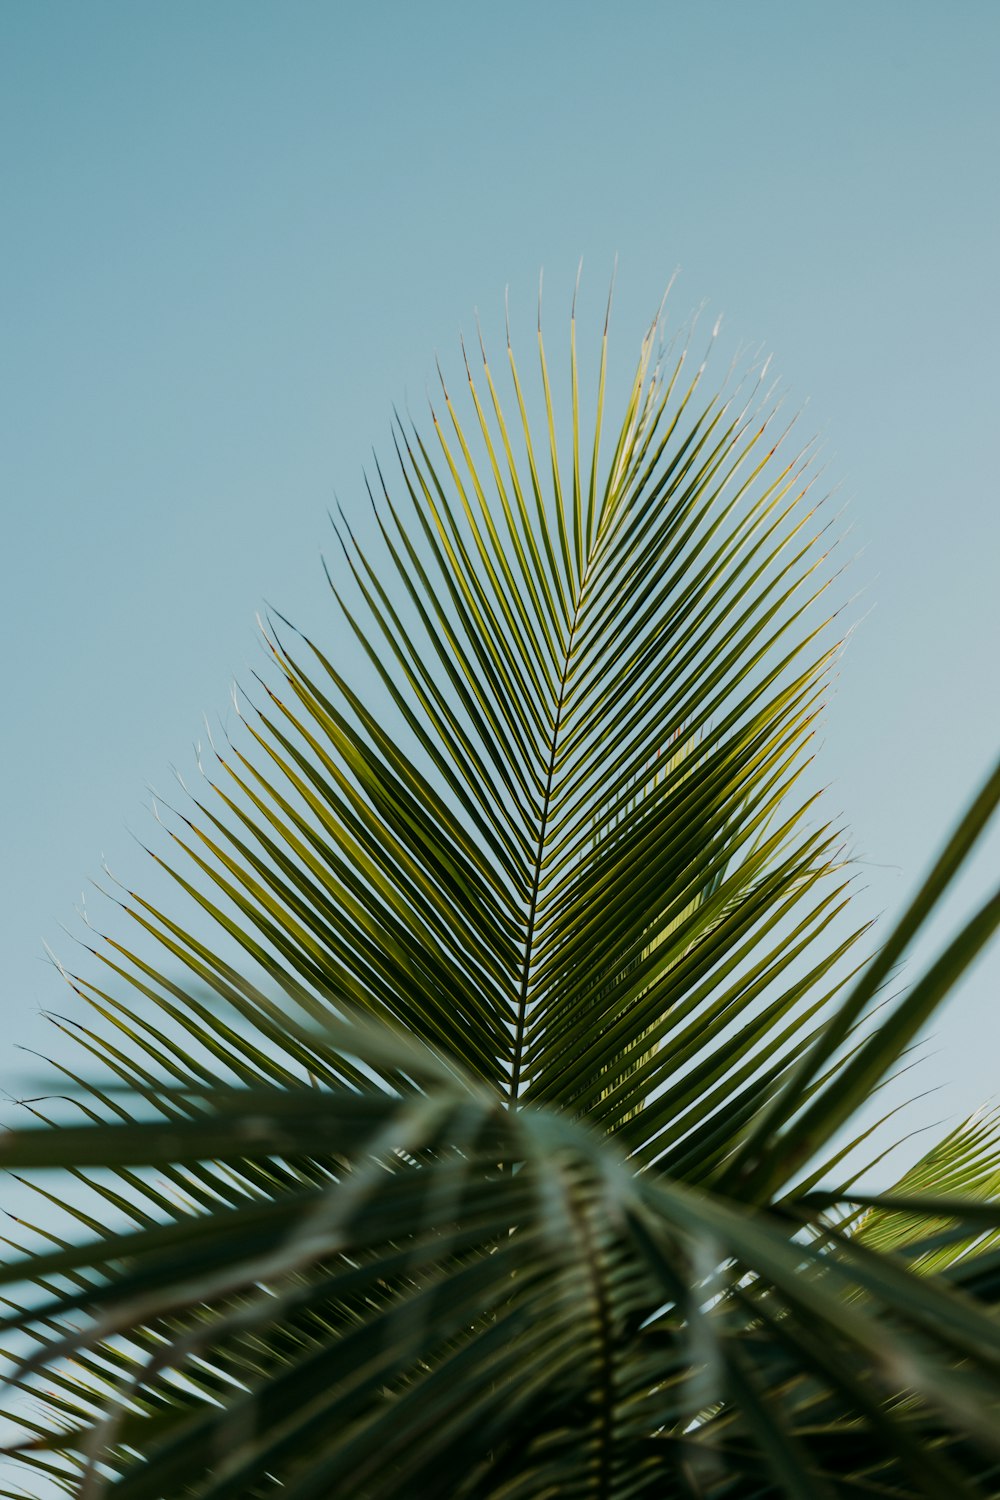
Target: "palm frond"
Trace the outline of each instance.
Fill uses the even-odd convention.
[[[964,1257],[988,1254],[1000,1241],[993,1227],[995,1203],[1000,1195],[1000,1111],[980,1109],[941,1138],[885,1193],[871,1194],[849,1190],[840,1194],[840,1201],[853,1207],[852,1241],[881,1252],[905,1257],[913,1270],[932,1275],[956,1266]],[[810,1201],[832,1203],[835,1195],[818,1195]]]
[[[802,1174],[895,1063],[999,918],[985,906],[916,985],[872,1022],[882,985],[961,864],[1000,797],[999,775],[975,803],[897,931],[869,965],[859,958],[841,835],[808,785],[809,749],[838,643],[813,461],[757,370],[710,395],[685,346],[662,348],[659,320],[648,332],[617,423],[606,439],[607,323],[597,364],[595,435],[584,440],[574,314],[569,338],[568,448],[539,325],[540,427],[508,337],[509,414],[487,357],[466,366],[467,419],[444,382],[428,438],[396,419],[394,472],[376,466],[368,495],[377,547],[341,512],[330,582],[341,625],[363,651],[368,681],[350,682],[339,657],[274,613],[264,628],[271,667],[241,699],[241,719],[150,854],[177,887],[184,918],[126,888],[110,892],[137,935],[93,935],[85,972],[66,976],[85,1008],[56,1021],[85,1059],[59,1066],[82,1123],[48,1122],[5,1138],[0,1154],[11,1169],[73,1173],[69,1225],[3,1268],[5,1338],[21,1351],[14,1382],[43,1403],[18,1453],[71,1494],[141,1500],[441,1494],[474,1497],[802,1496],[996,1493],[1000,1360],[992,1126],[960,1130],[879,1202],[827,1193]],[[951,1224],[950,1249],[916,1247]]]

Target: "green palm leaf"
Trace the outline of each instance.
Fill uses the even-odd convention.
[[[510,414],[488,362],[468,374],[467,421],[444,386],[429,440],[396,423],[397,475],[377,471],[370,493],[380,557],[338,517],[342,556],[330,576],[342,623],[366,658],[368,682],[348,682],[337,657],[275,615],[265,629],[273,666],[168,830],[172,855],[151,851],[197,912],[185,921],[129,890],[115,897],[140,936],[95,938],[88,974],[68,976],[90,1015],[62,1022],[88,1059],[66,1077],[84,1122],[18,1131],[1,1148],[10,1168],[71,1170],[81,1191],[67,1230],[2,1270],[7,1339],[33,1341],[13,1380],[43,1400],[18,1453],[70,1493],[134,1499],[441,1495],[474,1497],[793,1496],[999,1493],[1000,1338],[993,1250],[1000,1227],[991,1126],[954,1133],[884,1199],[838,1196],[818,1188],[836,1134],[890,1069],[997,923],[996,902],[982,910],[914,987],[872,1024],[881,985],[954,875],[1000,796],[997,776],[976,801],[911,910],[872,964],[857,958],[840,834],[802,785],[836,641],[809,450],[795,450],[758,373],[708,397],[684,350],[657,355],[658,323],[648,332],[618,426],[602,440],[608,328],[600,346],[594,438],[582,438],[574,317],[571,325],[568,446],[560,450],[552,381],[539,327],[542,422],[536,431],[509,341]]]

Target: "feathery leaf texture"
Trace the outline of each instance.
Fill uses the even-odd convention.
[[[13,1453],[66,1494],[127,1500],[443,1496],[487,1500],[912,1496],[1000,1495],[1000,1175],[996,1116],[978,1116],[944,1139],[886,1195],[827,1185],[845,1153],[841,1134],[996,927],[997,899],[982,908],[909,991],[886,1003],[883,986],[995,810],[1000,773],[981,791],[900,925],[870,963],[859,957],[841,837],[806,786],[811,740],[838,644],[811,446],[798,447],[760,368],[705,395],[704,365],[650,327],[618,423],[604,436],[608,320],[600,343],[593,428],[582,419],[573,304],[565,413],[554,391],[539,323],[540,424],[508,340],[506,408],[488,357],[466,362],[464,417],[443,380],[427,436],[396,420],[393,470],[376,465],[369,493],[376,550],[339,513],[331,589],[370,676],[353,686],[330,651],[275,614],[264,629],[272,666],[169,830],[173,854],[150,850],[196,912],[185,924],[131,890],[115,896],[139,935],[94,937],[88,975],[67,976],[93,1019],[58,1021],[87,1059],[64,1077],[81,1123],[45,1119],[2,1140],[2,1161],[64,1207],[69,1229],[37,1231],[0,1271],[4,1336],[18,1357],[12,1384],[32,1395]],[[44,1187],[48,1168],[73,1174],[77,1195]]]

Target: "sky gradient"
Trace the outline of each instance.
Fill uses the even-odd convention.
[[[266,600],[316,632],[335,629],[319,559],[334,548],[325,513],[335,498],[357,516],[371,447],[387,452],[393,402],[421,410],[437,351],[451,370],[477,307],[495,341],[508,285],[515,327],[531,333],[539,268],[544,267],[548,339],[562,338],[579,258],[584,262],[579,341],[597,340],[606,287],[618,257],[612,352],[619,381],[674,269],[673,320],[704,303],[736,345],[771,350],[792,408],[808,401],[806,425],[822,434],[830,484],[839,486],[854,631],[826,717],[819,773],[851,830],[869,912],[897,910],[996,756],[999,529],[996,476],[1000,199],[996,189],[1000,8],[990,0],[797,3],[453,4],[71,3],[49,0],[0,8],[0,180],[3,190],[0,437],[8,623],[2,778],[5,1049],[0,1083],[13,1095],[37,1066],[11,1045],[59,1049],[38,1011],[63,1004],[63,988],[41,945],[70,950],[80,893],[102,865],[145,889],[148,861],[133,836],[155,838],[147,788],[169,789],[174,765],[190,776],[203,717],[225,718],[232,680],[260,662],[253,615]],[[914,1124],[956,1115],[997,1094],[999,957],[980,962],[936,1026],[918,1088],[942,1088],[916,1109]],[[936,931],[947,933],[998,864],[996,837],[958,890]]]

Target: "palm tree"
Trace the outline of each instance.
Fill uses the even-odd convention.
[[[336,520],[343,556],[330,578],[342,625],[368,656],[368,681],[351,685],[337,656],[275,616],[264,629],[273,667],[172,828],[173,859],[154,853],[200,914],[187,924],[129,890],[116,897],[140,936],[94,938],[89,976],[68,975],[91,1019],[63,1022],[88,1059],[65,1078],[81,1123],[43,1119],[3,1141],[7,1166],[72,1172],[71,1227],[10,1260],[4,1324],[20,1358],[15,1383],[36,1397],[17,1454],[66,1493],[129,1500],[366,1497],[795,1497],[1000,1495],[1000,1353],[996,1117],[975,1117],[938,1144],[891,1192],[863,1191],[856,1161],[871,1125],[856,1119],[1000,917],[994,898],[903,994],[885,987],[1000,798],[1000,772],[979,794],[893,934],[867,959],[847,912],[850,864],[815,795],[799,791],[837,643],[810,449],[795,452],[758,370],[705,398],[686,347],[661,349],[655,321],[609,443],[602,438],[608,324],[604,322],[592,429],[581,417],[573,314],[563,449],[540,328],[541,439],[507,338],[514,418],[507,420],[486,355],[468,375],[467,423],[443,386],[430,443],[397,421],[394,478],[377,467],[370,493],[382,556]]]

